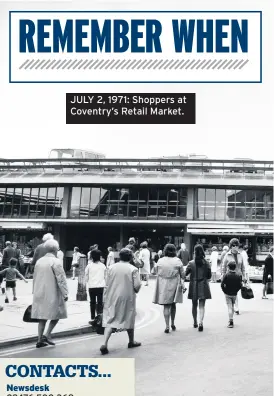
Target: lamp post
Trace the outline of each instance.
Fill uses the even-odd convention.
[[[82,254],[79,261],[79,265],[78,282],[77,292],[76,299],[78,301],[87,301],[86,283],[85,270],[87,264],[87,260],[85,255]]]

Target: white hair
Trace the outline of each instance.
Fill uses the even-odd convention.
[[[5,244],[7,245],[11,245],[11,242],[10,241],[6,241]]]
[[[181,249],[186,249],[186,247],[185,243],[182,243],[181,245]]]
[[[223,249],[223,251],[228,251],[229,249],[229,247],[228,246],[224,246]]]
[[[59,243],[54,239],[49,239],[45,242],[44,246],[48,252],[57,252],[59,249]]]
[[[49,240],[53,240],[54,238],[52,234],[50,233],[48,233],[44,235],[42,239],[43,242],[45,242]]]

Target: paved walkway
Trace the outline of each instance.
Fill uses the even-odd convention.
[[[5,295],[0,294],[0,306],[4,306],[4,310],[0,314],[0,347],[1,349],[1,344],[9,342],[11,343],[19,340],[28,338],[37,335],[37,323],[25,323],[22,319],[26,309],[32,302],[32,280],[28,280],[27,284],[21,280],[17,280],[17,301],[13,301],[11,297],[8,304],[4,303]],[[87,324],[90,318],[90,312],[89,301],[76,301],[77,288],[78,284],[77,280],[68,279],[69,299],[67,304],[68,314],[68,318],[59,321],[55,333],[62,333],[67,331],[71,333],[83,330],[83,329],[88,330],[92,328]],[[136,321],[140,320],[143,315],[142,310],[137,309],[137,316]]]
[[[28,280],[28,284],[18,279],[17,284],[17,295],[18,301],[12,301],[11,297],[9,304],[4,303],[5,295],[0,295],[0,303],[4,308],[3,312],[0,313],[0,345],[4,341],[29,337],[37,334],[37,323],[26,323],[22,321],[22,318],[26,308],[32,303],[32,280]],[[87,325],[90,318],[89,301],[76,301],[77,286],[78,282],[75,280],[68,279],[69,293],[69,300],[67,305],[68,309],[68,318],[59,322],[57,331],[60,332],[72,329],[80,328]]]
[[[273,365],[272,358],[273,332],[272,328],[273,308],[273,295],[267,300],[261,300],[262,290],[262,284],[253,284],[255,299],[248,300],[239,299],[240,315],[235,317],[235,329],[227,329],[228,320],[225,299],[219,284],[211,284],[212,300],[207,301],[204,332],[200,333],[194,328],[191,313],[191,301],[184,297],[184,304],[177,304],[177,310],[176,321],[177,331],[168,334],[164,333],[165,324],[162,312],[162,308],[151,303],[155,284],[151,281],[149,287],[143,287],[137,297],[137,307],[144,307],[151,317],[136,325],[136,339],[143,343],[141,348],[131,349],[127,348],[128,337],[124,332],[112,336],[109,345],[110,354],[103,358],[123,358],[130,357],[135,358],[136,376],[136,396],[211,396],[216,394],[220,396],[271,396],[273,387]],[[99,349],[102,344],[103,337],[96,334],[56,339],[56,347],[48,347],[36,350],[34,343],[23,346],[10,346],[0,351],[0,357],[21,358],[102,358]]]

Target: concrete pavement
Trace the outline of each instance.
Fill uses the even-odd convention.
[[[216,395],[267,396],[272,394],[273,381],[272,374],[272,360],[273,338],[272,328],[273,296],[266,300],[261,299],[262,284],[252,284],[255,298],[251,300],[244,300],[240,298],[239,305],[241,314],[235,318],[235,329],[227,329],[227,310],[224,297],[219,284],[211,284],[212,300],[207,301],[204,325],[204,332],[200,333],[193,326],[191,314],[191,302],[185,298],[184,303],[177,305],[176,331],[169,334],[164,334],[164,320],[162,316],[162,308],[151,304],[154,282],[151,282],[150,286],[142,288],[138,297],[138,306],[146,308],[146,317],[136,326],[136,339],[142,342],[142,347],[133,350],[127,349],[127,335],[123,333],[112,336],[109,346],[110,354],[103,358],[134,357],[136,364],[136,396],[183,396]],[[0,352],[0,357],[101,357],[99,350],[103,337],[94,334],[68,338],[57,341],[56,347],[49,347],[37,350],[31,345],[6,349]]]

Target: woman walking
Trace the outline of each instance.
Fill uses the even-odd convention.
[[[211,299],[211,294],[209,285],[209,281],[211,278],[211,271],[210,266],[205,259],[205,254],[202,245],[196,245],[194,249],[194,260],[190,261],[186,269],[186,276],[190,273],[190,281],[188,298],[192,300],[192,312],[194,323],[194,328],[198,327],[198,331],[203,331],[203,323],[205,311],[205,305],[206,299]],[[199,326],[197,320],[197,314],[198,302],[199,304]]]
[[[105,278],[106,268],[104,264],[100,260],[101,255],[101,251],[97,250],[91,250],[91,260],[88,264],[85,270],[86,279],[90,298],[90,306],[91,320],[95,320],[95,314],[97,311],[97,315],[102,313],[103,309],[103,293],[105,285]],[[89,324],[93,324],[90,321]]]
[[[167,244],[164,249],[164,257],[159,259],[153,270],[153,272],[157,275],[155,291],[153,301],[154,304],[163,305],[164,307],[163,313],[166,325],[165,333],[169,333],[170,329],[170,319],[171,321],[171,327],[174,332],[176,329],[175,323],[176,309],[176,303],[183,303],[183,288],[182,279],[184,279],[184,271],[182,262],[176,255],[176,247],[172,244]]]
[[[67,317],[66,301],[68,300],[68,290],[66,278],[64,270],[60,260],[56,257],[59,246],[58,241],[51,239],[45,242],[44,247],[46,252],[45,256],[39,259],[36,264],[34,269],[33,286],[33,300],[31,317],[34,319],[39,319],[38,330],[38,341],[35,347],[39,348],[55,344],[52,340],[51,334],[60,319],[68,318]],[[45,327],[48,320],[51,320],[45,335],[44,334]]]
[[[263,295],[262,299],[267,299],[266,294],[266,286],[270,276],[273,283],[273,246],[272,246],[269,251],[269,255],[266,257],[265,262],[263,276],[263,280],[262,282],[264,286],[263,287]]]
[[[145,286],[148,286],[148,281],[150,273],[150,252],[148,248],[148,244],[145,240],[145,242],[142,242],[140,246],[141,250],[140,249],[139,259],[142,263],[143,261],[143,266],[140,270],[140,273],[143,281],[144,279],[145,283]]]
[[[104,343],[101,347],[100,350],[103,355],[108,354],[108,342],[111,335],[115,329],[123,329],[127,330],[129,341],[128,348],[132,348],[141,346],[141,343],[135,341],[134,337],[134,333],[136,310],[136,293],[138,293],[141,287],[138,269],[129,263],[132,259],[132,251],[124,247],[119,253],[120,261],[114,265],[110,266],[107,272],[106,285],[104,295],[103,322],[103,327],[105,327],[104,337],[105,337]]]

